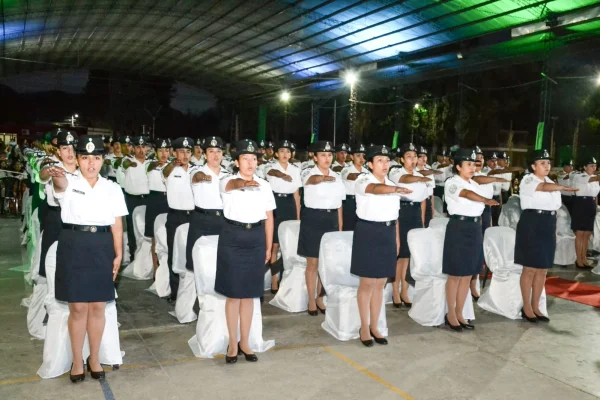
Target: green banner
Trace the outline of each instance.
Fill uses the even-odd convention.
[[[544,128],[545,124],[544,122],[540,122],[537,127],[537,131],[535,145],[535,150],[542,149],[543,145]]]
[[[259,107],[259,119],[258,128],[257,141],[259,142],[266,139],[266,130],[267,112],[267,108],[264,104]]]
[[[394,131],[393,141],[392,145],[392,149],[396,149],[398,147],[399,131]]]
[[[316,135],[317,134],[313,133],[312,132],[311,137],[310,143],[314,143]]]

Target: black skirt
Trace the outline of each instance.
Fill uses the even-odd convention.
[[[224,222],[222,210],[201,210],[197,208],[191,214],[186,246],[186,269],[194,272],[193,255],[193,247],[198,239],[203,236],[220,235]]]
[[[481,272],[483,264],[483,239],[480,216],[475,222],[472,218],[462,220],[452,217],[448,223],[445,234],[443,254],[443,273],[452,276],[471,276]]]
[[[354,195],[347,195],[345,200],[343,202],[342,208],[343,214],[343,231],[354,231],[356,224],[357,220],[356,209],[356,201]]]
[[[399,222],[400,252],[397,258],[410,258],[410,251],[407,239],[408,232],[413,229],[419,228],[423,228],[423,224],[421,210],[421,203],[413,202],[401,202],[398,221]]]
[[[586,197],[574,196],[571,218],[571,228],[575,231],[582,231],[593,232],[596,213],[596,197]]]
[[[265,262],[266,256],[266,241],[264,225],[248,229],[225,222],[219,237],[217,253],[217,266],[215,284],[215,291],[229,298],[257,298],[263,296],[264,288]]]
[[[45,266],[45,261],[47,253],[49,249],[55,241],[57,241],[62,230],[61,212],[60,207],[54,207],[48,206],[46,213],[45,222],[44,224],[45,228],[42,233],[40,262],[39,269],[39,275],[45,277],[46,277]]]
[[[482,234],[485,234],[486,229],[487,229],[493,225],[491,225],[492,221],[491,207],[487,205],[486,205],[484,209],[481,217],[482,219]]]
[[[424,201],[426,201],[425,208],[425,222],[424,227],[428,229],[430,221],[433,217],[433,212],[432,197],[434,196],[430,196]]]
[[[306,257],[318,258],[319,254],[320,244],[322,237],[325,233],[339,231],[338,216],[338,209],[326,210],[322,210],[305,207],[301,210],[301,221],[297,253],[299,256]]]
[[[290,220],[296,220],[297,216],[296,206],[296,202],[293,194],[289,194],[281,195],[283,194],[274,193],[276,208],[274,211],[274,225],[273,244],[279,244],[279,240],[278,231],[279,226],[282,222]]]
[[[57,250],[57,259],[55,281],[55,296],[57,300],[71,303],[82,302],[107,302],[115,299],[115,288],[113,280],[113,263],[115,256],[112,232],[85,232],[63,229],[59,236]]]
[[[557,218],[556,214],[542,214],[537,212],[537,210],[524,210],[517,225],[515,243],[514,262],[527,267],[543,269],[547,269],[552,267],[555,254],[556,244],[556,236]]]
[[[166,192],[151,191],[149,196],[147,202],[145,217],[145,223],[144,236],[150,238],[154,237],[154,223],[157,216],[164,213],[168,213],[169,209],[167,199]]]
[[[396,225],[394,220],[389,224],[378,222],[371,222],[358,219],[354,232],[352,247],[351,266],[351,273],[360,277],[371,278],[389,278],[395,276],[396,264]]]
[[[573,204],[575,197],[576,196],[569,196],[561,195],[562,202],[566,207],[570,215],[572,215]]]

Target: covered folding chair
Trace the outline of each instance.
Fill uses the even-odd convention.
[[[498,222],[499,226],[510,227],[515,231],[522,211],[520,204],[520,197],[517,195],[512,195],[508,200],[506,204],[502,205],[502,210]]]
[[[565,266],[574,264],[576,260],[575,243],[575,236],[571,228],[571,217],[565,205],[560,206],[562,207],[557,212],[557,224],[556,247],[554,259],[554,264]]]
[[[359,283],[359,277],[350,274],[353,232],[329,232],[322,236],[319,254],[319,275],[327,293],[327,310],[324,321],[321,326],[327,332],[339,340],[345,341],[359,338],[360,320],[357,301],[357,290]],[[378,323],[378,328],[383,336],[388,336],[388,330],[385,309],[385,302],[382,302],[381,314]]]
[[[590,239],[589,246],[588,244],[588,249],[593,251],[600,252],[600,206],[597,207],[598,211],[596,215],[594,225],[593,234]]]
[[[30,270],[30,274],[33,285],[33,292],[31,296],[22,300],[21,304],[28,307],[27,316],[27,325],[30,335],[37,339],[43,340],[45,337],[46,327],[43,322],[46,316],[45,301],[48,292],[47,281],[45,277],[39,275],[40,260],[41,254],[41,234],[33,255],[32,264]]]
[[[442,272],[443,254],[445,228],[435,228],[414,229],[409,232],[408,241],[411,252],[411,273],[415,281],[415,291],[412,301],[412,306],[408,314],[416,322],[423,326],[438,326],[444,324],[444,318],[447,312],[446,287],[447,275]],[[463,317],[468,320],[474,320],[475,318],[470,289],[463,310]]]
[[[199,313],[196,328],[196,334],[187,342],[196,357],[207,358],[212,358],[217,354],[226,354],[229,338],[225,314],[225,297],[215,292],[214,289],[217,265],[216,264],[217,254],[218,236],[204,236],[197,240],[193,248],[193,255],[194,273],[199,300],[202,296],[202,306]],[[257,297],[254,301],[254,311],[252,319],[249,341],[250,348],[255,352],[265,352],[275,345],[274,340],[263,340],[262,331],[263,325],[260,301]]]
[[[521,310],[523,304],[520,286],[520,278],[522,270],[522,266],[514,263],[514,253],[516,232],[508,227],[491,227],[486,230],[484,241],[484,251],[486,262],[489,268],[494,273],[488,290],[483,293],[477,303],[480,308],[493,313],[498,314],[510,319],[521,319]],[[547,316],[546,303],[546,295],[544,290],[540,299],[540,311]]]
[[[443,211],[443,201],[440,197],[436,196],[434,196],[434,207],[433,218],[441,218],[446,217],[445,213]]]
[[[308,297],[305,277],[306,265],[306,258],[297,255],[297,248],[300,225],[300,221],[292,220],[283,222],[279,226],[279,235],[280,245],[283,261],[284,272],[278,292],[270,302],[270,304],[283,310],[290,312],[302,312],[307,310],[308,304]]]
[[[189,228],[189,223],[185,223],[177,227],[174,239],[173,260],[173,271],[180,276],[180,282],[174,312],[169,313],[176,317],[180,323],[188,323],[196,320],[197,316],[193,309],[194,304],[197,298],[196,288],[195,283],[194,272],[186,269],[186,251],[187,239]]]
[[[159,265],[155,274],[155,282],[147,290],[156,294],[160,297],[166,297],[171,294],[169,277],[168,260],[168,250],[166,232],[166,227],[167,213],[157,215],[154,223],[155,243],[155,252],[158,258]]]
[[[445,233],[445,230],[449,221],[449,218],[445,217],[441,217],[439,218],[435,218],[430,221],[429,228],[434,229],[442,229]]]
[[[71,346],[68,329],[69,308],[67,303],[55,300],[54,288],[56,267],[56,254],[57,242],[48,249],[46,260],[46,268],[48,291],[45,304],[48,314],[48,319],[43,352],[43,362],[36,374],[45,379],[57,377],[69,371],[72,363]],[[118,328],[116,302],[107,303],[105,311],[105,327],[100,347],[99,360],[101,364],[117,366],[122,364],[123,353],[121,352]],[[86,336],[83,349],[84,361],[89,355],[89,344]]]
[[[123,271],[121,275],[132,279],[141,280],[148,280],[153,278],[154,274],[153,262],[151,252],[152,242],[151,238],[144,237],[145,223],[145,219],[146,205],[135,207],[132,218],[134,225],[134,236],[135,234],[137,248],[136,249],[134,261],[129,264]]]

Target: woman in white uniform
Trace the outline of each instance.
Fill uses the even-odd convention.
[[[80,136],[77,146],[77,159],[81,173],[67,180],[63,171],[53,171],[53,182],[55,193],[61,204],[61,215],[63,227],[58,240],[55,286],[55,298],[69,303],[69,331],[73,360],[70,378],[73,383],[83,381],[85,377],[82,350],[86,334],[89,340],[90,354],[87,361],[87,367],[93,379],[103,379],[104,375],[98,356],[105,323],[105,304],[115,299],[114,281],[117,276],[122,260],[122,216],[127,215],[127,209],[122,191],[117,184],[99,176],[103,163],[104,146],[100,136]]]
[[[429,193],[427,185],[430,180],[419,173],[416,168],[417,164],[417,148],[411,143],[401,146],[401,161],[404,167],[396,166],[389,171],[389,178],[400,187],[410,189],[411,193],[402,197],[400,202],[399,221],[400,248],[397,263],[395,279],[393,283],[393,305],[398,309],[402,304],[409,309],[412,305],[408,297],[409,283],[414,284],[408,268],[410,256],[410,251],[407,238],[409,231],[416,228],[423,228],[424,224],[426,203]]]
[[[388,343],[378,330],[378,323],[383,300],[383,290],[387,280],[395,275],[396,258],[400,247],[400,241],[398,223],[399,198],[397,194],[409,194],[410,190],[396,186],[387,176],[389,169],[391,150],[384,146],[370,146],[367,151],[368,168],[372,171],[362,174],[356,181],[355,189],[357,206],[356,213],[358,218],[356,224],[352,246],[351,273],[360,277],[357,299],[361,323],[360,334],[360,339],[363,345],[367,347],[373,346],[373,338],[376,343],[384,345]]]
[[[574,192],[578,189],[555,184],[548,176],[551,169],[550,157],[547,150],[542,149],[533,151],[530,168],[532,173],[527,175],[522,181],[519,188],[520,202],[522,213],[517,226],[514,259],[515,263],[523,266],[520,284],[523,301],[522,316],[525,320],[535,323],[539,321],[549,322],[548,318],[542,314],[539,308],[539,303],[545,284],[547,269],[552,268],[555,252],[557,219],[556,212],[561,206],[561,198],[560,191]]]
[[[237,152],[233,155],[239,173],[220,179],[220,189],[223,201],[225,222],[220,233],[217,252],[217,267],[215,283],[215,291],[226,297],[225,311],[229,336],[229,345],[226,356],[226,363],[236,363],[238,353],[242,353],[247,361],[254,362],[259,360],[249,347],[249,336],[253,312],[254,299],[263,296],[264,265],[271,259],[273,232],[273,211],[276,206],[272,190],[268,182],[256,176],[258,145],[253,140],[243,140],[236,143]],[[241,337],[238,343],[238,327]]]
[[[355,192],[354,188],[356,179],[367,171],[364,167],[365,161],[365,155],[366,149],[364,145],[361,144],[354,146],[354,150],[350,149],[349,150],[352,160],[352,164],[343,168],[341,172],[341,176],[346,190],[346,198],[343,204],[343,225],[344,231],[354,231],[357,217],[356,210]]]
[[[317,141],[311,145],[310,150],[314,155],[315,166],[302,171],[301,177],[304,188],[304,207],[301,212],[301,221],[297,254],[307,258],[307,266],[305,274],[309,300],[308,309],[308,315],[315,316],[320,312],[325,314],[325,307],[322,297],[324,293],[318,276],[318,259],[321,239],[325,233],[343,230],[342,202],[345,197],[345,189],[342,182],[341,176],[331,169],[333,158],[333,145],[328,141]],[[315,293],[319,294],[315,300]]]
[[[474,329],[473,325],[464,320],[462,313],[469,289],[472,276],[480,272],[483,264],[483,238],[481,224],[481,217],[485,205],[498,206],[497,202],[491,199],[491,193],[487,193],[472,179],[475,173],[476,154],[473,149],[458,149],[454,156],[454,176],[446,181],[444,195],[450,217],[446,230],[444,243],[442,272],[448,275],[446,286],[446,296],[448,312],[445,318],[445,324],[453,330]]]
[[[277,260],[277,256],[279,249],[279,225],[284,221],[300,219],[300,195],[299,188],[301,187],[300,168],[289,162],[292,156],[293,144],[287,140],[283,140],[276,147],[275,158],[265,166],[266,177],[272,189],[275,198],[276,206],[274,213],[275,220],[274,227],[272,253],[270,260],[270,267],[272,279],[271,286],[271,293],[276,294],[279,288],[279,278],[282,267],[283,259]]]
[[[421,146],[417,154],[418,156],[416,169],[420,174],[429,179],[429,182],[426,184],[428,189],[428,197],[425,204],[425,212],[424,227],[427,228],[433,216],[434,210],[434,191],[436,185],[434,175],[442,175],[442,172],[431,168],[427,163],[428,159],[428,154],[427,149]]]
[[[590,238],[593,231],[598,202],[597,197],[600,190],[600,176],[596,175],[597,164],[595,158],[591,157],[585,161],[582,173],[572,174],[573,187],[579,189],[575,194],[573,202],[571,227],[574,232],[576,237],[575,242],[577,259],[576,262],[576,268],[582,270],[589,270],[593,268],[587,264],[587,251]]]

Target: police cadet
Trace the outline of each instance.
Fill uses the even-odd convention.
[[[501,192],[502,200],[501,204],[506,204],[511,194],[511,190],[512,172],[508,165],[508,157],[505,151],[498,154],[497,167],[498,170],[505,170],[506,172],[500,174],[500,177],[506,180],[507,182],[501,184]]]
[[[446,182],[444,194],[450,216],[450,220],[446,229],[443,254],[443,273],[448,275],[446,286],[447,314],[445,318],[445,324],[453,330],[474,329],[473,325],[464,320],[462,313],[469,289],[472,276],[480,272],[483,264],[483,238],[481,224],[481,216],[485,205],[496,206],[497,202],[486,196],[485,191],[472,179],[475,173],[476,153],[471,149],[458,149],[454,156],[454,171],[455,175]]]
[[[386,176],[389,170],[390,156],[393,152],[385,146],[370,146],[365,153],[371,172],[362,173],[356,180],[355,184],[357,220],[352,244],[351,273],[360,277],[357,298],[361,324],[359,333],[362,344],[367,347],[372,347],[374,338],[376,343],[384,345],[388,342],[378,330],[378,323],[383,300],[383,290],[387,280],[395,275],[396,257],[398,253],[400,244],[398,224],[399,197],[392,194],[400,193],[407,194],[411,191],[397,186]]]
[[[334,172],[339,173],[343,170],[342,169],[351,165],[351,163],[347,163],[346,161],[348,153],[350,150],[350,146],[345,143],[341,143],[335,146],[335,160],[333,163],[331,168]]]
[[[42,164],[39,175],[40,181],[44,186],[46,195],[47,207],[41,241],[41,249],[39,265],[39,275],[46,278],[45,266],[46,256],[49,249],[53,243],[57,240],[62,229],[61,210],[60,204],[54,195],[54,188],[50,179],[58,173],[65,176],[69,179],[76,174],[78,169],[74,145],[75,146],[77,142],[77,134],[74,132],[61,130],[57,135],[57,161],[48,160],[48,162]]]
[[[230,173],[221,166],[225,145],[223,141],[220,137],[212,136],[204,139],[203,143],[206,163],[202,166],[196,165],[190,172],[193,195],[194,199],[195,211],[191,214],[186,247],[186,268],[194,272],[193,255],[193,248],[197,240],[202,236],[219,235],[223,224],[223,205],[219,185],[220,180],[228,176]]]
[[[436,186],[434,190],[434,195],[443,200],[445,181],[450,177],[446,175],[447,170],[445,168],[451,165],[450,163],[447,150],[443,149],[441,153],[437,155],[437,161],[432,164],[432,168],[441,172],[441,173],[434,176]]]
[[[542,314],[539,308],[540,298],[544,289],[547,269],[552,267],[556,248],[557,211],[561,206],[560,191],[577,191],[577,189],[555,184],[548,176],[551,169],[550,157],[548,151],[543,149],[533,151],[530,163],[530,169],[532,173],[527,175],[522,181],[519,188],[520,204],[523,211],[517,225],[515,243],[514,262],[523,266],[520,282],[521,291],[523,300],[522,317],[529,322],[536,322],[540,321],[549,322],[548,318]]]
[[[360,175],[367,172],[366,168],[364,167],[366,150],[364,144],[354,146],[354,150],[350,150],[352,160],[352,164],[342,169],[341,174],[342,180],[344,184],[346,192],[346,198],[343,202],[343,227],[344,231],[353,231],[356,224],[356,207],[355,192],[354,188],[356,180]]]
[[[154,223],[157,216],[164,213],[168,213],[169,209],[167,198],[167,192],[165,183],[163,179],[163,170],[166,166],[170,155],[171,145],[171,139],[155,139],[156,155],[156,160],[149,162],[147,168],[147,173],[149,189],[149,195],[146,203],[145,222],[144,236],[152,239],[152,252],[151,250],[155,272],[158,267],[158,259],[155,252]]]
[[[557,180],[559,185],[566,186],[570,186],[570,179],[574,169],[572,159],[567,162],[563,162],[561,166],[563,168],[558,174]],[[572,215],[572,209],[574,197],[574,193],[570,191],[561,191],[561,196],[562,202],[566,207],[570,215]]]
[[[193,154],[191,158],[191,163],[195,164],[196,165],[203,165],[205,160],[205,158],[203,154],[203,147],[202,149],[203,140],[199,138],[198,138],[195,143],[194,145]]]
[[[278,262],[277,257],[279,246],[279,238],[278,229],[281,222],[300,219],[300,194],[299,189],[301,185],[300,170],[296,165],[291,164],[290,160],[292,155],[292,143],[287,140],[282,140],[276,147],[275,159],[266,168],[266,176],[273,192],[276,204],[276,209],[274,212],[274,227],[272,253],[270,260],[270,266],[272,279],[271,290],[273,294],[277,293],[279,286],[279,276],[282,269],[281,265],[283,261]]]
[[[434,206],[434,192],[436,185],[434,176],[442,174],[442,172],[438,170],[432,169],[432,167],[427,164],[428,158],[428,154],[427,149],[421,146],[417,154],[418,156],[416,169],[420,174],[429,179],[429,182],[426,183],[428,191],[428,197],[425,204],[425,214],[424,227],[427,228],[433,216]]]
[[[593,268],[587,264],[587,251],[590,237],[594,229],[594,225],[598,202],[597,197],[600,190],[600,176],[596,175],[597,164],[595,157],[588,157],[583,164],[583,173],[572,174],[572,187],[579,189],[575,194],[573,202],[573,207],[571,227],[575,234],[575,244],[577,257],[576,264],[577,269],[584,270],[588,270]]]
[[[58,239],[55,286],[55,296],[57,300],[69,303],[69,332],[73,363],[70,373],[70,380],[75,383],[84,380],[85,376],[82,351],[86,334],[89,342],[90,355],[87,360],[87,368],[93,379],[104,379],[104,372],[99,361],[99,351],[105,324],[105,302],[115,300],[115,281],[122,261],[122,216],[127,215],[127,210],[123,194],[118,185],[100,176],[104,150],[102,138],[85,135],[79,138],[77,145],[77,159],[81,173],[67,180],[64,172],[53,176],[54,191],[61,204],[61,215],[63,226]]]
[[[226,297],[225,311],[229,336],[229,344],[226,356],[226,363],[235,363],[239,352],[245,356],[246,361],[255,362],[259,360],[248,345],[253,313],[254,299],[262,296],[264,287],[264,266],[271,258],[273,231],[273,211],[276,206],[272,191],[268,182],[255,176],[258,152],[257,145],[253,140],[244,140],[237,143],[237,151],[233,156],[239,172],[220,180],[220,189],[223,201],[225,223],[220,233],[217,252],[217,267],[215,283],[215,291]],[[240,339],[238,343],[238,330]]]
[[[318,261],[320,245],[322,237],[325,233],[336,231],[342,231],[343,225],[342,202],[345,198],[345,189],[340,175],[331,169],[334,149],[330,141],[317,141],[311,145],[310,150],[314,155],[315,166],[302,171],[301,177],[304,189],[304,207],[301,212],[301,221],[297,254],[308,259],[305,275],[309,301],[308,308],[308,314],[312,316],[318,315],[318,310],[325,314],[325,308],[322,297],[324,293],[321,283],[318,279]],[[315,293],[319,294],[315,300]],[[314,291],[318,287],[318,292]]]
[[[115,170],[116,176],[116,181],[121,187],[124,191],[124,171],[121,167],[122,162],[125,157],[130,157],[133,153],[133,147],[131,143],[133,139],[130,135],[125,135],[118,138],[118,142],[120,146],[121,152],[121,157],[115,157],[112,165]]]
[[[414,284],[414,280],[410,276],[408,267],[410,255],[407,237],[409,231],[416,228],[423,228],[425,215],[426,200],[429,192],[427,186],[430,180],[422,175],[416,170],[417,158],[417,150],[413,143],[407,143],[400,147],[402,167],[396,166],[389,170],[389,179],[401,188],[410,189],[411,193],[402,196],[400,203],[399,218],[398,216],[400,245],[396,269],[395,279],[392,286],[393,290],[393,305],[398,309],[402,304],[409,308],[413,305],[408,298],[408,288],[409,282]]]
[[[191,182],[191,173],[193,169],[190,163],[194,142],[192,138],[188,137],[181,137],[173,141],[172,146],[175,151],[176,158],[163,169],[163,176],[167,190],[167,199],[169,207],[169,211],[167,217],[166,226],[168,253],[168,265],[170,277],[170,285],[171,293],[168,299],[171,303],[176,300],[179,286],[179,275],[173,272],[172,268],[174,239],[177,227],[183,224],[190,222],[191,214],[195,207],[195,205]]]
[[[111,144],[112,152],[108,154],[104,157],[104,163],[107,168],[107,179],[108,179],[114,182],[117,182],[116,174],[117,172],[114,166],[115,161],[123,157],[120,140],[112,141],[111,137]]]

